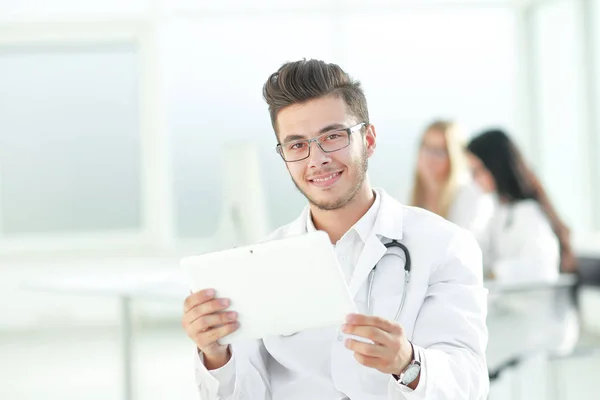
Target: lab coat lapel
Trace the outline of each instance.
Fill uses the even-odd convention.
[[[367,279],[370,272],[384,255],[387,250],[381,239],[395,239],[400,241],[403,237],[403,220],[402,205],[388,195],[382,189],[376,189],[378,195],[382,197],[377,217],[372,231],[368,237],[363,250],[355,267],[354,273],[349,286],[350,292],[354,298]]]
[[[377,235],[371,234],[369,236],[362,252],[355,267],[353,275],[349,285],[349,289],[352,297],[355,297],[362,285],[368,277],[369,273],[386,252],[386,247],[380,240]]]
[[[381,197],[381,202],[379,210],[373,230],[368,237],[354,270],[349,286],[352,297],[355,297],[360,289],[367,279],[370,272],[384,255],[386,251],[386,247],[382,242],[380,238],[402,240],[403,234],[402,226],[403,220],[402,205],[388,195],[382,189],[375,189]],[[300,216],[289,225],[283,236],[286,237],[307,233],[306,224],[310,208],[306,206]]]

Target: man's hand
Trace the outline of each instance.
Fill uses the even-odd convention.
[[[229,360],[231,356],[228,346],[219,344],[218,340],[238,329],[237,314],[234,312],[225,312],[224,310],[229,306],[230,300],[222,298],[215,298],[215,291],[211,289],[207,289],[194,293],[187,297],[184,303],[184,314],[182,320],[182,325],[188,336],[192,339],[204,356],[204,363],[207,369],[212,370],[217,369],[225,365]]]
[[[350,314],[347,318],[347,322],[343,327],[343,332],[372,340],[374,344],[365,343],[351,339],[347,339],[345,343],[346,347],[354,352],[354,356],[357,361],[363,365],[376,369],[383,373],[400,375],[413,359],[413,350],[411,345],[406,337],[402,328],[399,324],[379,317],[356,314]],[[418,383],[418,378],[415,382],[414,389]]]

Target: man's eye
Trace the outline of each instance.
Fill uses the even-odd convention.
[[[296,143],[294,143],[289,146],[290,149],[293,150],[299,150],[303,148],[304,148],[305,144],[306,143],[300,142]]]

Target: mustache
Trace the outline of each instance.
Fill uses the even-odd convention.
[[[329,175],[334,173],[337,172],[341,172],[340,169],[323,169],[318,172],[314,172],[310,174],[312,175],[306,177],[307,180],[311,180],[317,177],[325,175]]]

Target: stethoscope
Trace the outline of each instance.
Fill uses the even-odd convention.
[[[394,318],[394,321],[398,320],[404,306],[407,293],[407,288],[410,280],[411,264],[410,254],[406,246],[394,239],[391,242],[384,244],[386,248],[386,252],[380,260],[389,255],[392,255],[397,257],[404,261],[404,285],[402,297],[399,307]],[[378,264],[376,264],[370,272],[368,279],[367,306],[367,313],[371,315],[371,300],[372,288]],[[394,247],[400,248],[403,252],[406,260],[403,260],[400,254],[393,252],[388,252],[387,250]]]

